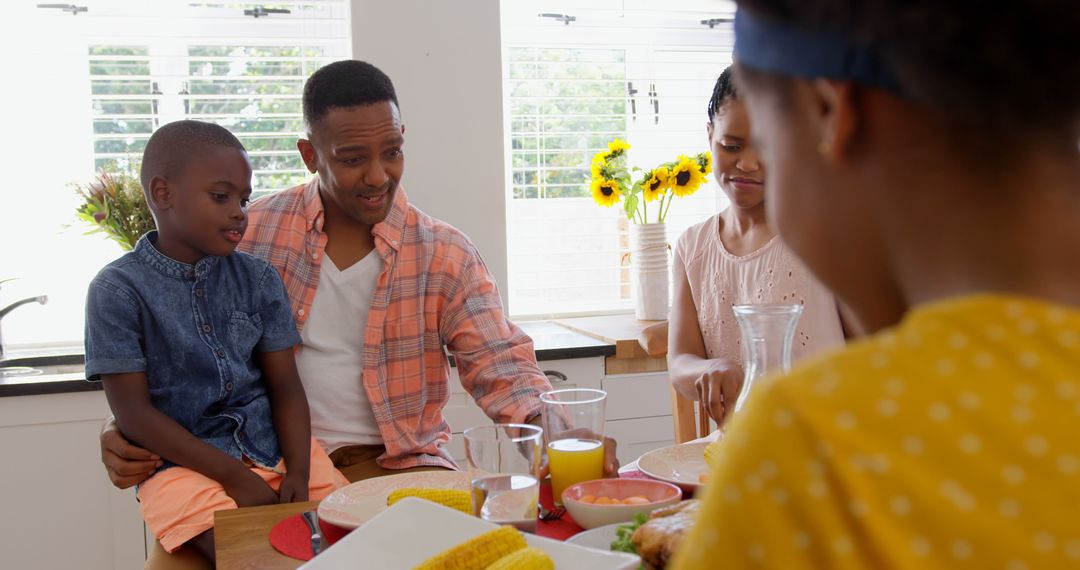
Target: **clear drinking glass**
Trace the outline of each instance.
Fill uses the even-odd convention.
[[[749,304],[733,306],[733,311],[739,323],[742,335],[743,359],[745,368],[743,385],[735,406],[736,413],[740,410],[750,394],[754,381],[763,376],[775,373],[785,373],[790,372],[792,348],[797,323],[803,311],[802,304]]]
[[[605,414],[606,391],[592,389],[565,389],[547,392],[541,395],[542,407],[542,422],[553,489],[553,501],[562,505],[562,491],[577,482],[603,478],[604,451],[603,447]]]
[[[525,424],[495,424],[469,428],[464,431],[465,448],[471,481],[474,515],[489,521],[512,525],[523,531],[534,532],[536,526],[543,429]]]

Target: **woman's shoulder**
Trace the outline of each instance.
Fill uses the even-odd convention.
[[[688,260],[707,247],[713,239],[717,229],[718,221],[720,214],[716,214],[704,220],[687,228],[679,237],[676,244],[676,248],[681,251],[684,258]]]

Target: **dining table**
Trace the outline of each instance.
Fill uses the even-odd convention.
[[[221,570],[245,570],[250,569],[293,570],[306,562],[280,553],[271,545],[269,537],[271,529],[285,519],[308,510],[318,509],[318,501],[304,502],[241,508],[215,512],[215,536],[217,567]],[[567,512],[559,520],[537,522],[537,534],[549,538],[564,540],[583,530]],[[547,509],[553,508],[550,480],[541,484],[540,503]],[[620,469],[619,476],[623,478],[649,478],[637,469],[635,462]]]
[[[318,509],[317,501],[240,508],[215,512],[215,536],[217,567],[222,570],[264,569],[269,570],[292,570],[302,565],[304,561],[281,554],[271,544],[269,539],[270,531],[282,520],[306,511]],[[538,521],[536,534],[559,540],[564,540],[582,530],[567,513],[560,519],[553,521]],[[621,467],[618,474],[619,478],[650,478],[638,468],[638,460]],[[549,509],[553,507],[550,479],[541,484],[540,504]],[[721,436],[718,431],[687,443],[709,443]],[[690,498],[692,492],[684,493],[684,498]]]
[[[215,511],[215,546],[218,569],[225,570],[255,569],[268,570],[292,570],[302,565],[304,561],[289,557],[275,550],[269,541],[269,533],[276,524],[286,518],[310,510],[317,509],[318,501],[308,501]]]

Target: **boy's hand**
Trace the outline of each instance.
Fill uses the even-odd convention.
[[[109,478],[113,485],[120,489],[125,489],[142,482],[155,472],[163,463],[159,457],[144,449],[133,445],[120,433],[113,418],[109,417],[103,427],[100,436],[101,458],[106,468]]]
[[[309,480],[309,476],[289,472],[285,474],[280,485],[278,503],[304,502],[308,500]]]
[[[278,503],[278,495],[263,479],[246,467],[241,467],[238,462],[238,467],[232,476],[221,482],[226,493],[237,503],[238,507],[243,507],[273,504]]]

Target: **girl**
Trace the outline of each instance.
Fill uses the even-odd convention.
[[[683,397],[703,402],[708,413],[719,425],[734,408],[743,380],[740,328],[731,309],[735,304],[788,303],[805,305],[798,323],[793,349],[794,360],[843,343],[843,333],[835,302],[830,292],[824,288],[783,244],[765,220],[764,171],[750,139],[750,125],[744,104],[739,98],[732,81],[732,68],[727,69],[718,77],[709,105],[707,130],[712,151],[714,176],[732,205],[720,213],[688,229],[677,242],[674,259],[674,297],[670,320],[668,358],[669,372],[675,388]]]

